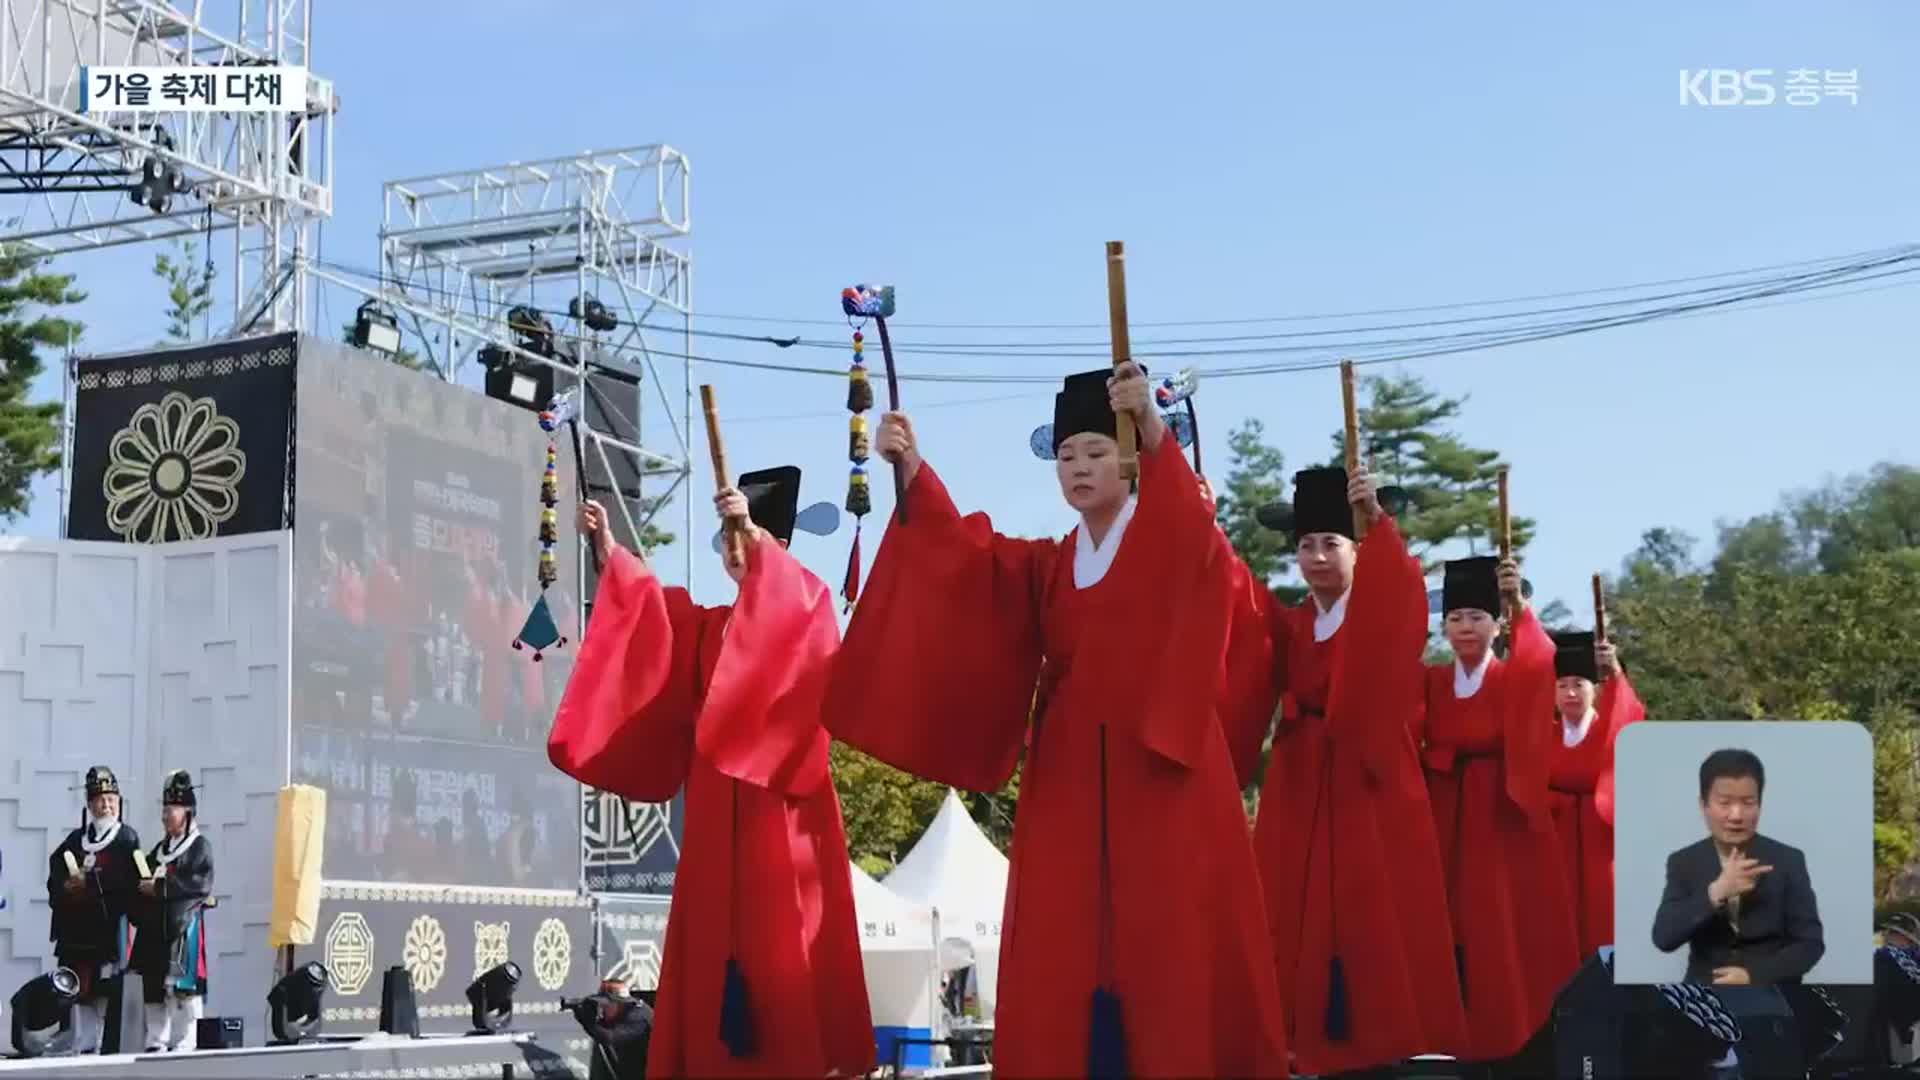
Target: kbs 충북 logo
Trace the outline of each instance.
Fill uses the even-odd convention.
[[[1706,68],[1679,70],[1679,99],[1682,106],[1767,106],[1779,102],[1798,107],[1816,106],[1829,98],[1840,98],[1850,105],[1858,105],[1860,89],[1859,70],[1787,69],[1740,69]]]

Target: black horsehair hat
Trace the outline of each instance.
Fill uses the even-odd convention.
[[[103,794],[120,794],[120,788],[116,776],[108,766],[96,765],[87,770],[84,780],[85,797],[90,799]]]
[[[1591,632],[1559,632],[1551,635],[1556,647],[1555,662],[1555,678],[1563,678],[1575,676],[1594,682],[1599,682],[1595,654],[1595,635]]]
[[[176,806],[192,809],[197,809],[197,800],[195,794],[195,787],[187,770],[183,769],[175,769],[167,775],[163,787],[162,806]]]
[[[1478,556],[1447,561],[1444,566],[1442,590],[1442,612],[1449,612],[1464,609],[1475,609],[1498,615],[1503,610],[1503,605],[1498,584],[1498,560],[1492,556]]]
[[[1059,446],[1067,439],[1078,434],[1094,433],[1117,438],[1117,420],[1110,403],[1108,381],[1115,374],[1111,367],[1067,376],[1055,398],[1053,421],[1035,428],[1030,438],[1030,446],[1035,456],[1045,460],[1056,460]],[[1194,434],[1191,422],[1181,413],[1163,413],[1163,418],[1182,449],[1191,446]],[[1147,376],[1146,366],[1137,363],[1143,378]]]
[[[1354,540],[1353,509],[1347,498],[1348,474],[1343,466],[1302,469],[1294,475],[1295,497],[1292,503],[1277,499],[1256,509],[1256,520],[1266,528],[1287,534],[1295,539],[1311,533],[1334,533]],[[1396,485],[1378,488],[1376,495],[1384,510],[1397,517],[1410,503],[1409,493]]]
[[[789,543],[796,529],[821,536],[832,535],[840,525],[840,509],[833,503],[817,503],[802,510],[798,507],[802,473],[798,467],[788,465],[745,473],[738,478],[737,489],[747,498],[750,518],[756,526],[768,532],[783,543]],[[724,547],[723,530],[716,530],[713,539],[713,549],[719,553]]]

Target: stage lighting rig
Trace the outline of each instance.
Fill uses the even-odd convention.
[[[482,1035],[495,1034],[510,1026],[513,1010],[513,995],[522,974],[520,967],[512,961],[507,961],[485,972],[467,988],[466,995],[472,1007],[473,1034]]]
[[[316,1038],[321,1028],[323,1015],[322,1000],[330,980],[328,969],[317,962],[309,962],[285,976],[273,987],[268,996],[271,1029],[276,1045],[294,1044]]]
[[[398,319],[391,311],[377,301],[369,299],[361,304],[357,310],[352,341],[356,346],[372,350],[390,357],[398,353],[401,340]]]
[[[68,968],[62,967],[33,979],[21,986],[11,998],[11,1037],[15,1052],[24,1057],[39,1057],[51,1047],[79,994],[79,980],[77,974]]]

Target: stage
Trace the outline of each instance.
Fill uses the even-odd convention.
[[[97,1078],[204,1078],[208,1080],[295,1077],[455,1076],[514,1077],[546,1076],[565,1068],[550,1049],[542,1048],[534,1034],[522,1032],[487,1036],[429,1036],[418,1039],[380,1035],[294,1045],[190,1052],[0,1060],[0,1075],[10,1080],[39,1077],[86,1080]]]

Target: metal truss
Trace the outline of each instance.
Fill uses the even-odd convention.
[[[23,200],[0,212],[0,239],[31,251],[52,254],[235,230],[232,282],[235,309],[247,313],[236,329],[283,329],[295,327],[302,297],[299,275],[283,277],[304,244],[307,222],[332,212],[333,84],[309,72],[306,114],[147,113],[81,114],[82,65],[161,66],[287,66],[309,68],[310,0],[0,0],[0,193]],[[159,212],[131,200],[130,189],[150,160],[177,171],[184,188]]]
[[[690,229],[689,165],[681,151],[658,144],[393,181],[384,185],[379,293],[443,378],[458,379],[486,345],[505,349],[518,359],[560,368],[559,386],[586,384],[583,425],[633,537],[653,511],[652,499],[675,494],[688,477],[693,416],[691,362],[692,262],[686,239]],[[507,325],[508,313],[516,307],[531,307],[552,323],[557,357],[539,356],[518,346]],[[590,297],[617,320],[611,331],[588,327],[583,306]],[[685,523],[689,577],[694,543],[692,500],[687,498]],[[647,478],[672,477],[667,491],[641,495]],[[595,375],[620,372],[612,384]]]

